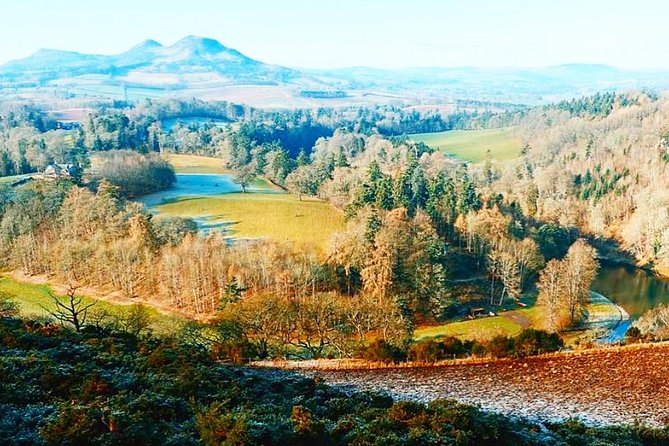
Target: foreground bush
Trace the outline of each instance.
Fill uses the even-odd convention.
[[[361,351],[361,357],[369,361],[375,362],[392,363],[398,363],[406,359],[406,351],[383,340],[375,340]]]
[[[187,343],[179,337],[169,340],[135,336],[107,329],[82,331],[78,334],[53,324],[8,318],[0,318],[0,443],[4,446],[33,445],[149,446],[203,445],[208,446],[299,445],[480,445],[660,445],[669,442],[668,432],[641,427],[596,429],[574,422],[543,426],[486,412],[452,401],[434,401],[427,405],[413,402],[393,402],[389,397],[374,393],[345,393],[313,379],[286,372],[222,365],[212,360],[210,352]],[[376,353],[398,353],[381,342],[373,343]]]

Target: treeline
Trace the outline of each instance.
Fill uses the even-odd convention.
[[[293,374],[222,365],[211,357],[212,352],[197,342],[186,328],[168,339],[156,339],[142,332],[136,334],[122,328],[91,327],[78,334],[57,325],[33,320],[20,320],[3,315],[0,320],[0,443],[7,446],[32,445],[80,444],[96,446],[131,445],[307,445],[430,444],[487,445],[571,445],[596,444],[656,445],[669,443],[666,432],[642,426],[592,428],[575,421],[563,423],[542,423],[540,430],[533,422],[490,413],[451,401],[437,400],[427,404],[393,400],[386,395],[366,392],[345,393],[316,380]]]
[[[446,337],[438,340],[432,339],[417,342],[410,346],[407,352],[407,358],[412,361],[424,363],[432,363],[442,360],[469,357],[473,356],[499,358],[512,357],[519,358],[554,352],[559,350],[565,345],[562,339],[558,334],[532,329],[525,329],[518,336],[510,337],[499,335],[486,342],[481,342],[474,340],[463,341],[454,337]],[[367,352],[374,352],[374,345]]]
[[[107,181],[118,188],[121,193],[128,197],[135,197],[140,195],[170,188],[175,184],[176,178],[174,170],[170,163],[154,152],[144,155],[136,152],[125,150],[115,150],[96,154],[94,179]]]
[[[46,115],[37,105],[6,107],[0,112],[0,174],[7,175],[40,171],[52,163],[74,164],[81,167],[88,167],[88,151],[131,150],[142,152],[172,151],[182,153],[195,153],[220,157],[231,145],[250,153],[260,147],[271,145],[282,149],[294,163],[302,152],[309,156],[312,148],[320,138],[329,137],[338,129],[366,136],[376,134],[391,136],[469,128],[496,127],[513,124],[524,111],[511,108],[505,113],[493,113],[482,106],[482,111],[458,110],[446,114],[435,110],[419,111],[390,106],[332,109],[324,108],[275,112],[259,110],[222,101],[207,102],[198,100],[146,100],[136,103],[120,101],[93,104],[94,109],[83,122],[64,125]],[[176,121],[175,125],[166,125],[167,121]],[[222,122],[236,125],[218,125]]]
[[[594,95],[581,98],[561,101],[555,104],[548,104],[544,109],[551,109],[551,108],[568,112],[570,115],[580,117],[595,117],[602,118],[607,116],[614,111],[614,107],[627,107],[640,104],[638,97],[630,94],[622,94],[610,92],[598,93]],[[647,94],[646,98],[651,98]]]

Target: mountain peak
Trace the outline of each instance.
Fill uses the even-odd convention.
[[[131,48],[129,51],[140,50],[146,50],[159,48],[163,48],[163,45],[156,41],[152,39],[147,39]]]
[[[199,52],[210,53],[218,53],[227,50],[227,48],[215,39],[192,35],[183,38],[171,46],[174,48],[181,48]]]

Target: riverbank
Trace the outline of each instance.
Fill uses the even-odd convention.
[[[615,304],[610,298],[591,290],[591,300],[586,309],[586,316],[583,325],[585,331],[584,336],[579,340],[584,341],[594,340],[599,343],[610,344],[624,341],[624,337],[626,332],[629,327],[630,317],[622,306]],[[620,329],[624,326],[624,330]]]
[[[597,249],[598,259],[602,264],[614,266],[622,266],[630,268],[642,270],[655,275],[663,279],[669,279],[669,267],[655,265],[651,262],[636,259],[621,249],[618,242],[614,240],[588,237],[588,242]]]

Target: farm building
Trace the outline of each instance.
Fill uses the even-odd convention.
[[[43,178],[47,179],[70,178],[77,175],[79,171],[78,167],[72,164],[58,164],[54,163],[47,166],[44,170],[42,174]]]

